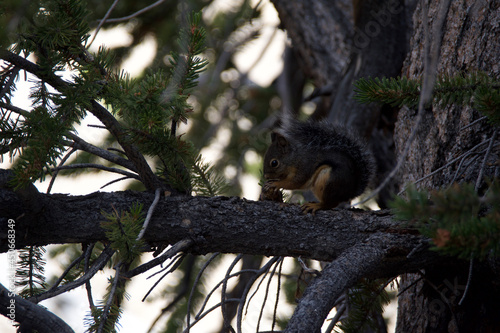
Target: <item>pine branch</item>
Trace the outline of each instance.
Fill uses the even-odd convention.
[[[407,192],[408,200],[397,197],[391,205],[397,218],[409,221],[417,226],[422,234],[432,238],[434,245],[433,249],[445,254],[466,259],[474,258],[483,259],[500,255],[500,182],[496,178],[490,185],[485,196],[480,198],[472,184],[456,184],[447,189],[431,192],[430,194],[426,191],[418,191],[414,188],[409,188]]]
[[[208,196],[214,196],[222,194],[226,190],[228,186],[226,179],[216,172],[214,168],[204,163],[200,154],[196,159],[193,165],[192,177],[191,178],[193,190],[199,195]]]
[[[481,72],[476,73],[462,74],[451,76],[443,75],[439,77],[433,90],[433,101],[444,105],[455,104],[471,104],[490,119],[491,123],[500,124],[500,85],[499,81]],[[361,78],[355,84],[355,99],[362,103],[368,103],[372,102],[385,103],[398,107],[405,105],[411,108],[416,107],[418,103],[421,85],[417,80],[411,80],[405,77],[399,77],[397,78]]]
[[[111,248],[107,247],[99,256],[94,262],[90,268],[83,276],[78,279],[74,281],[58,287],[54,290],[45,292],[28,298],[31,302],[37,303],[49,298],[51,298],[81,286],[91,279],[98,271],[102,270],[111,258],[114,252]]]
[[[19,294],[23,297],[32,297],[46,290],[45,276],[44,275],[45,270],[44,266],[46,262],[43,256],[45,252],[45,247],[30,246],[30,247],[20,250],[18,254],[19,259],[17,264],[18,266],[16,270],[16,286],[23,287],[23,289]]]
[[[353,333],[366,331],[367,329],[371,329],[374,331],[381,331],[377,320],[377,316],[382,316],[384,306],[386,306],[390,301],[389,296],[385,288],[392,280],[387,281],[375,280],[370,280],[364,279],[359,283],[348,291],[348,309],[349,307],[348,317],[344,320],[340,326],[344,333]]]

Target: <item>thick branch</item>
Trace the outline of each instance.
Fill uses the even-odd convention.
[[[26,332],[32,332],[32,330],[36,330],[40,333],[50,333],[54,332],[69,333],[75,333],[65,322],[48,310],[21,297],[11,293],[2,285],[0,283],[0,314],[12,319],[16,322],[21,323],[19,331]]]
[[[332,261],[350,247],[378,237],[385,242],[388,254],[385,263],[378,263],[378,272],[385,276],[419,268],[434,259],[435,255],[422,250],[410,260],[406,257],[416,247],[427,241],[414,230],[401,228],[399,222],[393,220],[388,211],[370,212],[342,209],[325,212],[318,212],[315,216],[302,214],[299,207],[290,205],[281,205],[271,202],[254,202],[238,198],[168,197],[160,200],[143,239],[151,245],[172,244],[189,238],[194,242],[188,250],[195,254],[204,254],[212,252],[257,254],[271,256],[300,256],[321,260]],[[155,197],[151,193],[130,191],[110,193],[95,193],[85,196],[49,195],[37,194],[35,199],[18,195],[0,185],[0,197],[4,198],[5,205],[0,209],[0,216],[3,220],[0,232],[0,251],[7,251],[6,219],[14,219],[16,231],[16,248],[32,245],[45,245],[55,243],[85,243],[105,240],[105,235],[100,226],[103,212],[128,210],[132,203],[139,202],[148,207]],[[38,203],[37,212],[32,212],[28,206],[21,203],[34,201]]]
[[[371,273],[377,270],[377,265],[385,260],[388,253],[386,245],[392,242],[390,238],[398,236],[387,234],[386,238],[382,237],[370,237],[366,242],[357,244],[347,250],[338,258],[334,261],[328,264],[322,271],[320,276],[313,280],[306,290],[295,311],[289,322],[286,332],[321,332],[321,327],[326,317],[333,307],[335,302],[345,291],[356,283],[363,277],[370,277]]]

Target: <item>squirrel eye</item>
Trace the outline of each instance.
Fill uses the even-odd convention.
[[[279,166],[279,161],[276,159],[274,159],[270,161],[270,166],[273,168],[275,168]]]

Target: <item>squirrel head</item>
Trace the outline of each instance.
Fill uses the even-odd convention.
[[[266,180],[279,180],[285,178],[289,172],[290,163],[289,158],[294,155],[290,152],[292,152],[293,148],[288,139],[278,132],[275,131],[271,133],[271,139],[272,141],[265,155],[264,160],[263,172]]]

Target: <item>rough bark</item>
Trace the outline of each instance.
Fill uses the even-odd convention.
[[[22,324],[20,326],[18,332],[31,332],[36,328],[37,332],[42,333],[51,333],[55,332],[66,333],[75,333],[65,322],[48,310],[21,297],[13,294],[2,285],[0,283],[0,314],[12,319]],[[11,307],[15,310],[11,314],[10,307]]]
[[[194,240],[189,252],[196,254],[205,254],[211,252],[258,254],[269,256],[298,256],[320,260],[331,261],[353,245],[378,237],[385,240],[390,253],[387,268],[382,263],[378,268],[381,274],[410,270],[417,266],[405,266],[406,256],[415,248],[427,241],[415,229],[401,227],[401,222],[394,220],[388,211],[371,212],[341,209],[319,212],[315,216],[302,214],[299,206],[264,202],[256,202],[234,197],[167,197],[160,200],[144,237],[149,244],[172,244],[185,239]],[[109,193],[95,193],[84,196],[52,195],[41,194],[33,190],[28,195],[15,192],[8,188],[0,186],[0,195],[4,204],[0,211],[1,225],[0,252],[8,251],[7,232],[7,219],[15,219],[16,240],[15,247],[20,248],[30,245],[41,245],[65,243],[86,243],[106,240],[105,234],[99,223],[104,220],[102,212],[110,213],[115,210],[119,212],[128,209],[134,202],[141,202],[147,210],[154,197],[152,193],[128,191]],[[427,254],[425,260],[434,260],[433,254]],[[418,255],[411,260],[419,262]],[[36,202],[36,208],[28,202]],[[397,266],[390,268],[397,261]]]
[[[470,264],[466,262],[450,266],[425,269],[425,279],[415,275],[409,275],[402,278],[401,289],[410,286],[399,298],[398,332],[498,332],[500,307],[496,301],[500,295],[500,286],[492,281],[498,281],[498,263],[473,262],[470,282],[469,277]],[[445,187],[455,181],[476,183],[484,159],[487,146],[486,140],[490,139],[494,130],[483,120],[472,126],[466,126],[483,116],[472,108],[459,106],[446,107],[434,106],[425,113],[423,122],[412,145],[401,174],[405,183],[412,183],[445,165],[450,164],[440,172],[419,182],[418,186],[431,189]],[[498,77],[500,73],[499,62],[500,29],[498,24],[500,20],[499,1],[451,1],[445,24],[442,28],[443,40],[440,48],[441,58],[438,66],[440,74],[470,73],[478,70],[483,71],[494,77]],[[409,52],[403,70],[403,75],[418,79],[423,71],[423,36],[422,9],[419,4],[414,15],[414,31]],[[409,135],[414,129],[415,111],[404,108],[399,112],[395,136],[398,152],[402,151]],[[497,163],[500,153],[498,146],[490,152],[484,171],[486,177],[494,176],[498,171]],[[442,2],[430,2],[429,18],[430,26],[434,22]],[[458,304],[465,291],[468,280],[470,285],[462,304]],[[479,192],[485,183],[483,178],[479,183]],[[433,35],[431,40],[436,40],[437,36]],[[461,155],[454,163],[449,163]]]
[[[389,239],[377,239],[367,239],[366,242],[357,244],[348,249],[337,259],[328,264],[322,271],[320,277],[315,279],[307,288],[290,321],[285,332],[289,333],[294,332],[310,332],[312,333],[321,332],[321,327],[324,320],[333,307],[336,300],[349,288],[359,281],[363,277],[367,278],[377,276],[372,274],[375,267],[387,257],[385,244]],[[368,257],[363,255],[363,253],[371,253]]]

